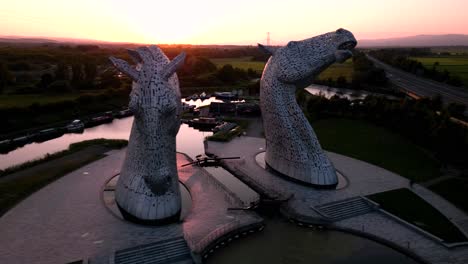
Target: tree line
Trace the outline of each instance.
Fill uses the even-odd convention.
[[[391,100],[384,97],[368,96],[364,100],[351,101],[347,99],[336,96],[329,99],[319,96],[303,95],[298,97],[298,101],[303,107],[305,113],[311,119],[322,119],[332,117],[340,117],[365,120],[376,125],[381,126],[404,136],[420,146],[433,152],[439,160],[443,161],[450,164],[456,164],[468,170],[468,131],[466,127],[450,120],[451,114],[450,109],[443,106],[440,97],[430,98],[415,100],[405,98],[398,100]]]

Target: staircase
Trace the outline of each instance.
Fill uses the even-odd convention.
[[[179,236],[178,238],[170,239],[149,244],[116,251],[114,261],[115,259],[115,264],[154,264],[187,263],[193,263],[193,262],[190,250],[184,238]]]
[[[353,217],[360,215],[365,214],[374,210],[374,209],[366,200],[361,197],[355,197],[348,199],[344,200],[320,205],[315,207],[316,210],[328,218],[333,221],[337,221]]]

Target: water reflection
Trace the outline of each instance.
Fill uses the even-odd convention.
[[[355,90],[340,88],[336,88],[320,85],[316,85],[314,84],[304,89],[308,92],[313,95],[319,95],[323,96],[328,99],[335,95],[352,100],[364,99],[367,95],[383,96],[389,99],[396,99],[396,97],[388,95],[376,93],[360,90]]]
[[[4,169],[16,165],[35,159],[41,158],[48,153],[53,153],[67,149],[70,144],[86,140],[101,138],[114,139],[124,139],[128,140],[133,121],[133,117],[119,119],[114,119],[112,123],[102,125],[86,129],[82,134],[66,134],[61,137],[41,143],[31,143],[6,154],[0,155],[0,169]],[[203,139],[207,136],[213,135],[212,132],[201,132],[192,128],[185,124],[182,124],[177,137],[177,151],[188,154],[192,158],[201,153],[204,153]]]
[[[364,99],[366,96],[370,94],[370,93],[357,90],[344,89],[340,88],[335,88],[326,86],[318,85],[312,85],[304,89],[311,94],[316,95],[321,95],[327,98],[331,98],[333,96],[337,95],[346,98],[350,100]]]

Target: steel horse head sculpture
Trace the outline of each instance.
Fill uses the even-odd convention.
[[[333,187],[339,182],[334,167],[322,149],[314,131],[296,101],[296,90],[310,85],[314,78],[334,62],[342,62],[353,56],[351,51],[357,43],[352,33],[343,29],[338,30],[311,38],[299,41],[291,41],[286,46],[279,48],[263,46],[259,44],[259,47],[271,55],[264,69],[260,86],[260,103],[265,131],[266,145],[265,162],[274,170],[294,180],[308,184],[323,187]]]
[[[158,46],[152,46],[129,50],[130,57],[136,64],[135,68],[125,61],[112,57],[110,59],[114,66],[133,80],[129,106],[130,110],[135,114],[126,155],[116,188],[115,196],[118,206],[125,218],[146,224],[158,224],[170,222],[179,218],[181,207],[181,200],[178,179],[176,159],[176,138],[180,125],[181,101],[178,79],[175,71],[184,64],[185,54],[181,54],[170,61]]]

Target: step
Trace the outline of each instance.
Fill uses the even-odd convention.
[[[341,201],[334,202],[317,206],[316,209],[323,214],[327,216],[334,221],[345,219],[364,214],[372,211],[373,207],[366,201],[360,197],[356,197],[354,198],[348,199]]]
[[[353,200],[345,203],[335,204],[328,204],[317,206],[319,208],[324,209],[333,208],[337,208],[346,207],[351,205],[362,204],[367,205],[367,202],[366,202],[362,200]]]
[[[322,209],[324,208],[318,208],[320,211],[325,212],[338,212],[355,209],[356,208],[366,208],[370,207],[366,204],[354,204],[352,205],[344,206],[336,208],[328,208]]]
[[[173,239],[167,240],[149,244],[116,251],[114,259],[116,264],[125,264],[148,263],[156,263],[167,264],[184,260],[192,260],[191,252],[186,242],[183,238],[177,238]]]
[[[120,261],[132,259],[147,258],[145,257],[152,258],[171,258],[180,255],[190,254],[190,250],[186,247],[180,247],[176,248],[171,248],[158,251],[139,252],[135,252],[137,253],[133,255],[128,255],[121,257],[120,256],[115,258],[116,260]]]
[[[169,241],[165,242],[163,241],[154,243],[147,245],[143,245],[127,249],[119,250],[115,253],[117,254],[122,255],[128,254],[126,253],[133,254],[137,251],[151,250],[155,249],[156,250],[161,248],[174,246],[177,244],[185,244],[185,240],[172,240],[174,241]]]
[[[125,260],[143,258],[147,257],[150,258],[171,258],[179,255],[190,254],[190,250],[186,247],[180,247],[176,248],[171,248],[163,250],[150,252],[152,251],[144,252],[136,252],[136,254],[132,255],[127,255],[123,257],[116,257],[115,259],[120,261],[121,260]]]

